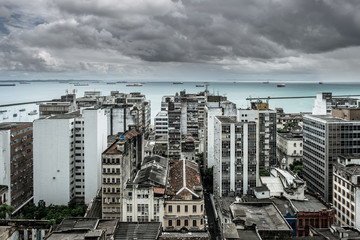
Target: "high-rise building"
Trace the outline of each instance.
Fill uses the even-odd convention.
[[[237,121],[242,122],[257,122],[257,134],[258,148],[259,168],[263,168],[269,170],[271,166],[275,166],[277,164],[276,151],[276,136],[277,132],[276,123],[276,111],[269,109],[268,103],[256,102],[251,102],[251,108],[247,109],[238,109]]]
[[[214,165],[214,150],[213,146],[214,142],[214,118],[217,116],[236,116],[237,113],[236,104],[226,100],[226,97],[218,96],[208,96],[208,101],[205,107],[204,142],[205,149],[204,150],[204,161],[203,166],[209,168]]]
[[[333,177],[334,182],[333,185],[333,198],[332,200],[333,206],[336,212],[335,219],[337,224],[341,226],[351,226],[360,229],[360,213],[358,210],[360,207],[360,155],[350,155],[346,156],[340,155],[338,158],[338,162],[334,164]]]
[[[218,197],[247,194],[249,189],[257,186],[258,179],[257,164],[258,161],[257,156],[256,133],[256,123],[252,122],[239,122],[236,120],[236,116],[217,116],[214,120],[214,141],[213,145],[214,151],[214,195]]]
[[[132,181],[137,173],[137,169],[141,162],[143,149],[143,136],[133,128],[121,135],[119,140],[117,140],[102,153],[102,218],[116,218],[121,219],[123,213],[122,204],[123,192],[128,181]]]
[[[106,117],[103,109],[89,108],[84,110],[61,115],[56,115],[40,119],[34,121],[34,201],[36,204],[39,200],[43,200],[48,204],[66,205],[69,201],[74,200],[81,202],[89,203],[91,199],[95,197],[97,192],[101,185],[101,154],[107,146],[107,130]]]
[[[16,213],[19,209],[33,198],[33,124],[26,122],[13,123],[0,123],[0,184],[5,187],[1,189],[7,189],[6,193],[6,197],[1,200],[6,203],[13,206]]]
[[[155,130],[155,135],[158,136],[167,136],[168,134],[168,115],[167,111],[160,111],[156,116],[154,120]]]
[[[337,118],[330,115],[305,115],[303,121],[303,177],[306,181],[309,189],[321,195],[328,202],[332,200],[333,195],[332,191],[333,179],[333,164],[336,162],[339,155],[345,155],[360,154],[360,141],[357,139],[360,138],[360,121],[352,120],[345,120],[341,118]],[[359,111],[359,109],[353,109],[353,111]]]

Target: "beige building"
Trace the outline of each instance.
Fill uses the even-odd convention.
[[[198,164],[188,160],[179,160],[181,161],[176,161],[170,164],[170,170],[168,184],[165,199],[165,204],[163,228],[164,231],[177,231],[186,229],[189,231],[205,231],[204,210],[204,198],[202,186]]]
[[[360,216],[359,212],[360,206],[360,160],[359,156],[346,156],[340,155],[338,158],[338,162],[334,164],[333,175],[333,205],[336,212],[335,219],[337,224],[342,225],[351,226],[360,229]]]
[[[297,132],[293,131],[294,132],[284,133],[277,133],[277,154],[278,162],[282,169],[289,169],[289,165],[293,163],[294,161],[298,161],[302,160],[303,154],[303,136],[301,132]]]
[[[102,218],[116,218],[121,219],[122,215],[122,201],[123,191],[125,188],[128,181],[133,179],[136,173],[136,167],[141,158],[141,143],[142,135],[135,130],[130,130],[123,135],[107,149],[106,149],[102,155]]]
[[[159,222],[163,222],[164,212],[164,197],[167,180],[168,170],[168,159],[155,155],[153,156],[149,156],[144,158],[141,169],[138,172],[133,182],[127,184],[124,190],[124,195],[122,204],[124,210],[122,213],[122,221],[127,222],[147,222],[152,221]]]

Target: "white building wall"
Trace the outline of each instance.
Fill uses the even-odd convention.
[[[74,161],[73,152],[71,152],[73,138],[71,138],[72,135],[71,130],[73,127],[74,119],[40,119],[34,121],[33,134],[33,167],[34,175],[33,179],[34,185],[34,203],[37,204],[39,200],[43,200],[48,204],[67,205],[71,198],[71,193],[70,178],[73,167],[70,163]]]
[[[210,147],[214,149],[214,167],[213,171],[214,179],[214,195],[217,196],[221,196],[222,194],[222,142],[222,127],[221,122],[217,119],[215,117],[214,128],[214,139],[213,143]]]
[[[11,201],[10,194],[11,190],[10,177],[10,150],[10,130],[3,130],[1,131],[0,132],[0,185],[7,185],[9,190],[9,196],[7,199],[7,204],[11,205],[10,204],[10,199]]]
[[[230,191],[236,191],[235,186],[235,180],[236,168],[235,163],[236,165],[235,148],[235,124],[231,124],[230,127]]]
[[[326,99],[323,99],[322,97],[322,93],[317,93],[312,112],[313,115],[326,115],[327,113],[327,108],[328,108]]]
[[[360,206],[360,188],[358,187],[356,187],[355,190],[355,227],[358,229],[360,229],[360,210],[359,212]]]
[[[214,134],[214,117],[217,116],[221,116],[222,114],[222,109],[220,108],[208,108],[207,125],[207,167],[210,168],[213,166],[214,166]]]
[[[84,176],[85,184],[85,203],[87,204],[95,197],[97,192],[101,185],[101,156],[102,152],[106,149],[107,145],[107,131],[106,116],[104,110],[100,109],[87,109],[83,111],[84,125],[84,170],[85,178]]]
[[[243,150],[242,148],[243,154],[243,194],[247,194],[249,181],[248,180],[248,161],[249,163],[248,156],[248,150],[249,152],[248,145],[248,124],[244,124],[243,127]]]

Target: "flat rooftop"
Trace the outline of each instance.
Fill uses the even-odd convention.
[[[0,130],[10,130],[10,129],[19,127],[24,126],[25,126],[33,123],[30,122],[2,122],[4,123],[0,123]]]
[[[318,212],[325,209],[325,210],[328,209],[327,206],[326,206],[316,198],[314,196],[307,194],[305,194],[305,198],[308,200],[302,201],[292,200],[292,202],[294,206],[298,211],[311,212]]]
[[[305,117],[318,119],[322,120],[326,122],[350,122],[341,118],[337,118],[332,116],[333,115],[306,115]]]
[[[220,122],[225,123],[237,123],[236,116],[216,116],[216,117]]]
[[[286,221],[282,216],[273,203],[269,202],[270,203],[262,203],[256,202],[258,203],[233,203],[230,207],[234,223],[241,222],[246,226],[251,226],[255,223],[259,231],[292,231],[291,227],[290,227]]]

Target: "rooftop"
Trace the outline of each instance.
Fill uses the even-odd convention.
[[[146,157],[145,157],[141,168],[138,172],[134,180],[134,183],[147,183],[152,185],[161,186],[165,187],[166,185],[167,174],[168,168],[168,161],[167,159],[157,155]]]
[[[341,238],[339,237],[339,233],[346,234],[348,235],[348,238],[345,239],[351,239],[355,240],[356,239],[360,239],[360,233],[357,229],[350,227],[341,227],[332,225],[331,228],[315,228],[314,230],[324,237],[329,240],[337,240],[344,239],[346,238]]]
[[[17,128],[23,126],[32,125],[32,123],[30,122],[2,122],[4,123],[0,123],[0,130],[9,130],[15,128]]]
[[[69,113],[61,114],[52,115],[48,117],[45,117],[45,119],[69,119],[81,117],[80,110],[72,112]],[[42,117],[41,119],[43,119]]]
[[[243,225],[244,227],[256,225],[259,231],[273,230],[274,231],[292,231],[291,227],[288,224],[277,209],[274,204],[270,202],[266,203],[262,202],[258,202],[256,203],[233,203],[230,208],[234,223],[237,224]]]
[[[126,132],[122,135],[120,135],[124,137],[124,140],[118,139],[103,152],[103,154],[120,154],[121,152],[117,149],[118,143],[121,143],[126,141],[127,139],[131,139],[131,138],[136,136],[140,134],[140,133],[133,129]]]
[[[283,216],[290,214],[292,217],[295,213],[288,199],[282,198],[278,198],[276,197],[271,199],[277,207]]]
[[[167,194],[175,197],[173,198],[181,198],[185,196],[194,196],[199,198],[203,198],[202,191],[202,186],[198,164],[194,162],[187,160],[180,160],[175,162],[170,168],[169,179],[168,184]]]
[[[225,123],[237,123],[236,116],[216,116],[216,117],[220,122]]]
[[[292,200],[292,202],[297,211],[310,212],[318,212],[325,209],[325,210],[328,209],[327,206],[326,206],[316,198],[314,196],[307,194],[305,194],[306,199],[307,200],[303,201]]]
[[[309,118],[316,119],[316,118],[326,122],[348,122],[348,121],[343,119],[334,117],[331,115],[305,115],[305,117]]]
[[[142,239],[146,240],[147,239],[152,240],[157,239],[160,233],[161,223],[159,222],[119,222],[115,231],[114,238],[114,240],[119,240],[138,239]]]

